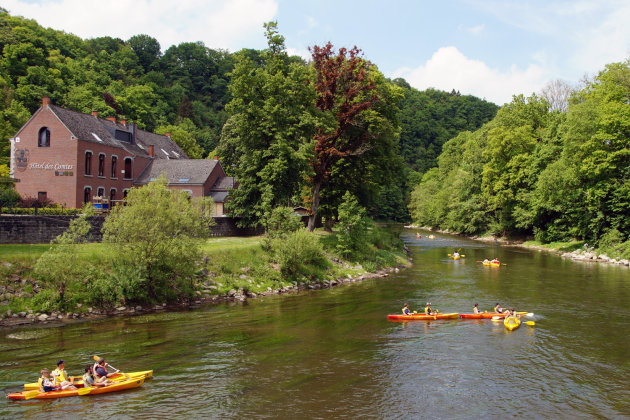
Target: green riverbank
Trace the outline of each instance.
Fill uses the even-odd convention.
[[[308,276],[287,278],[265,249],[265,236],[209,238],[203,242],[202,249],[203,261],[199,261],[194,290],[188,298],[172,302],[128,302],[123,299],[114,305],[100,305],[90,296],[88,279],[71,279],[67,287],[65,308],[52,305],[54,288],[45,284],[34,276],[33,267],[39,257],[49,249],[49,244],[17,245],[0,245],[0,325],[7,326],[38,322],[60,322],[118,314],[141,313],[154,310],[177,309],[191,305],[228,300],[243,301],[247,299],[271,294],[295,292],[300,290],[332,287],[342,283],[377,276],[384,276],[387,272],[408,264],[402,244],[396,233],[376,226],[367,246],[361,254],[345,259],[336,253],[337,234],[317,231],[317,236],[324,249],[327,260],[326,264],[305,267]],[[102,243],[76,244],[78,259],[107,268],[112,261],[109,245]]]

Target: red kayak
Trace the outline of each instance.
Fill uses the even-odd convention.
[[[467,314],[460,314],[459,317],[463,319],[491,319],[494,317],[504,318],[507,314],[507,312],[505,313],[483,313],[473,314],[475,313]],[[516,312],[517,315],[525,315],[529,312]]]
[[[388,315],[388,319],[393,320],[429,320],[452,319],[457,319],[460,313],[439,313],[434,315],[418,314],[407,315],[399,314],[392,314]]]

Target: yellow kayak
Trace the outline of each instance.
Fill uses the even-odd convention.
[[[129,378],[123,373],[119,373],[109,378],[111,382],[116,382],[123,381],[128,379],[146,379],[152,377],[153,370],[149,370],[147,371],[140,371],[127,373],[129,376]],[[34,383],[30,383],[24,384],[24,390],[26,391],[39,389],[38,382]],[[78,377],[69,377],[72,381],[74,378],[73,384],[78,387],[83,387],[83,382],[80,376]]]
[[[512,317],[508,317],[504,319],[504,327],[511,331],[520,327],[522,321],[518,318]]]

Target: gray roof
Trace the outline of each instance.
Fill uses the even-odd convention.
[[[220,192],[211,192],[210,196],[215,203],[220,202],[225,202],[227,195],[228,197],[228,193],[227,191],[224,191]]]
[[[220,177],[211,188],[211,191],[226,191],[231,188],[234,188],[234,177]]]
[[[216,166],[218,161],[210,159],[185,159],[177,160],[157,159],[152,161],[136,180],[133,184],[138,184],[142,185],[159,178],[161,174],[165,174],[168,184],[179,185],[203,184],[208,178]]]
[[[81,140],[97,144],[102,144],[123,149],[134,155],[148,156],[148,145],[154,145],[154,158],[159,159],[187,159],[188,157],[176,143],[166,136],[160,135],[136,128],[136,139],[134,144],[116,139],[114,134],[116,130],[131,134],[134,126],[117,123],[104,119],[74,111],[50,104],[49,107],[75,137]]]

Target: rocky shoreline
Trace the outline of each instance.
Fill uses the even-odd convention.
[[[85,307],[85,312],[72,312],[64,313],[57,311],[46,313],[35,312],[31,310],[14,313],[10,310],[0,319],[0,328],[5,329],[30,325],[45,326],[57,326],[86,321],[102,319],[119,316],[128,316],[167,311],[178,311],[201,306],[205,304],[213,304],[225,302],[239,302],[243,303],[248,300],[266,296],[303,292],[313,290],[325,289],[362,281],[367,279],[388,277],[392,272],[398,272],[403,268],[408,267],[410,263],[382,269],[376,272],[363,274],[355,277],[350,275],[330,281],[326,280],[321,283],[297,283],[274,290],[270,288],[261,293],[256,293],[242,289],[233,289],[222,295],[211,294],[213,290],[209,284],[202,285],[201,290],[196,292],[196,298],[171,304],[164,303],[150,306],[120,306],[116,308],[96,308],[81,304],[77,304],[78,309]],[[0,304],[8,305],[8,298],[15,296],[25,296],[23,290],[25,285],[30,285],[36,294],[39,285],[32,279],[28,278],[22,279],[15,273],[10,279],[13,286],[0,286]]]

